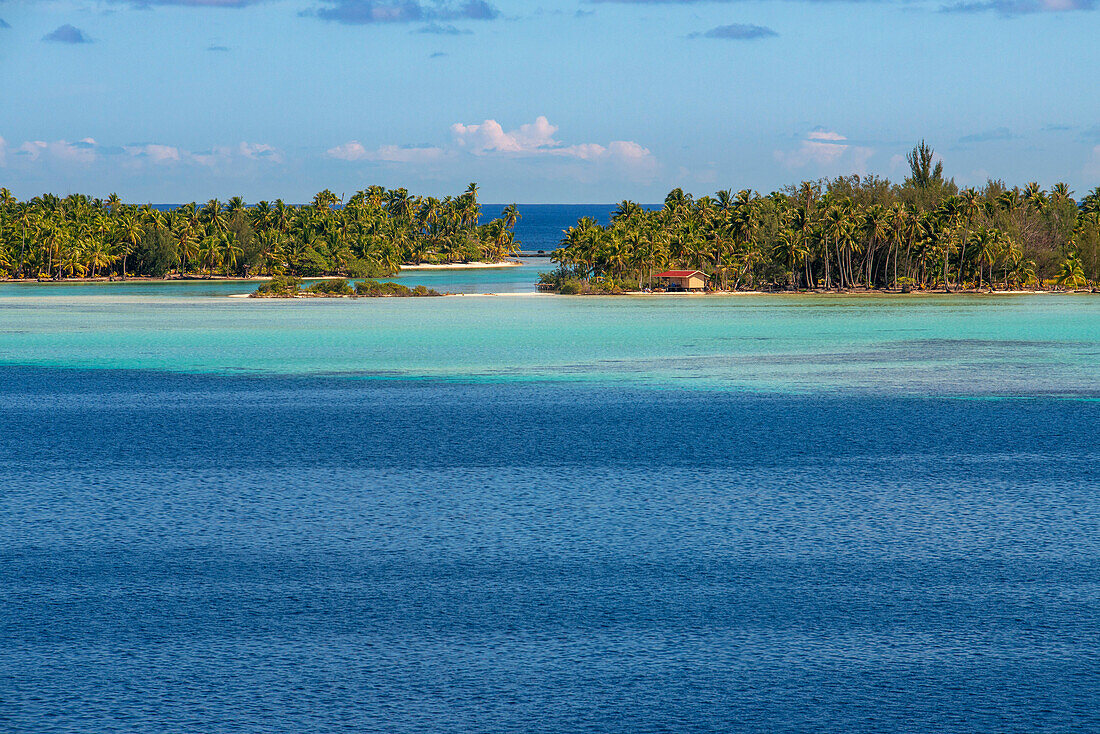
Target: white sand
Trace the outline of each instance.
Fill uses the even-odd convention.
[[[496,293],[489,292],[485,293],[453,293],[443,294],[447,297],[549,297],[557,294],[546,292],[525,292],[503,293]]]
[[[476,261],[467,263],[433,264],[402,265],[399,270],[404,271],[427,270],[453,270],[512,267],[522,265],[522,263],[515,261],[508,261],[493,263],[489,263]]]

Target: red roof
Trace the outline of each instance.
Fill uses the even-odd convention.
[[[697,270],[670,270],[658,274],[654,277],[688,277],[694,275],[706,276],[705,274]]]

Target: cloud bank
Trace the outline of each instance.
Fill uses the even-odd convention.
[[[213,168],[225,165],[233,165],[249,161],[266,162],[275,164],[284,163],[282,152],[269,144],[242,142],[235,146],[219,146],[203,151],[189,151],[179,147],[155,143],[145,143],[116,146],[103,146],[90,136],[76,141],[62,140],[51,141],[37,140],[25,141],[7,155],[8,147],[0,137],[0,166],[23,164],[59,164],[71,166],[89,166],[97,163],[108,162],[126,167],[142,166],[146,164],[160,166],[182,164]]]
[[[790,169],[810,168],[822,173],[838,174],[866,173],[868,161],[874,152],[871,148],[851,144],[846,137],[834,131],[819,127],[806,134],[801,140],[797,148],[790,151],[774,151],[775,159]]]
[[[463,156],[469,161],[556,161],[592,167],[609,165],[641,178],[652,177],[657,170],[657,162],[650,150],[634,141],[616,140],[605,143],[588,142],[568,144],[557,139],[558,127],[551,124],[545,116],[539,116],[535,121],[507,131],[498,121],[490,119],[474,124],[455,123],[450,127],[451,139],[450,144],[437,146],[407,146],[387,145],[371,149],[354,140],[329,149],[327,157],[348,161],[369,161],[399,164],[437,164],[449,161],[460,161]]]

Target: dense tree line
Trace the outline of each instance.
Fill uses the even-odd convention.
[[[308,206],[287,205],[280,200],[247,206],[240,197],[189,204],[165,211],[122,203],[115,194],[102,201],[78,194],[62,198],[47,194],[25,202],[17,201],[7,189],[0,189],[0,277],[62,278],[136,275],[160,277],[172,274],[243,276],[278,273],[296,276],[336,275],[362,277],[393,273],[404,263],[500,260],[515,251],[514,228],[519,215],[514,205],[505,209],[501,217],[480,226],[476,184],[471,184],[462,195],[442,199],[412,196],[404,189],[367,188],[343,202],[329,190],[319,192]]]
[[[726,191],[696,199],[676,188],[658,210],[650,210],[630,201],[620,203],[608,227],[586,218],[569,229],[553,259],[562,267],[543,281],[560,287],[566,280],[574,293],[579,283],[600,289],[653,285],[653,274],[674,266],[703,270],[714,289],[785,288],[1012,288],[1050,284],[1077,288],[1100,278],[1100,187],[1077,203],[1065,183],[1046,191],[1035,182],[1020,190],[992,180],[980,189],[959,187],[943,176],[942,164],[934,163],[933,151],[923,142],[909,154],[910,175],[900,186],[878,177],[849,176],[791,186],[764,197],[745,189],[736,194]]]

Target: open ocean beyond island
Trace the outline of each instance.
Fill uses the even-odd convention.
[[[233,299],[180,284],[8,285],[0,289],[0,730],[18,732],[1083,732],[1100,730],[1100,299],[1089,296],[571,298],[527,297],[274,302]]]

